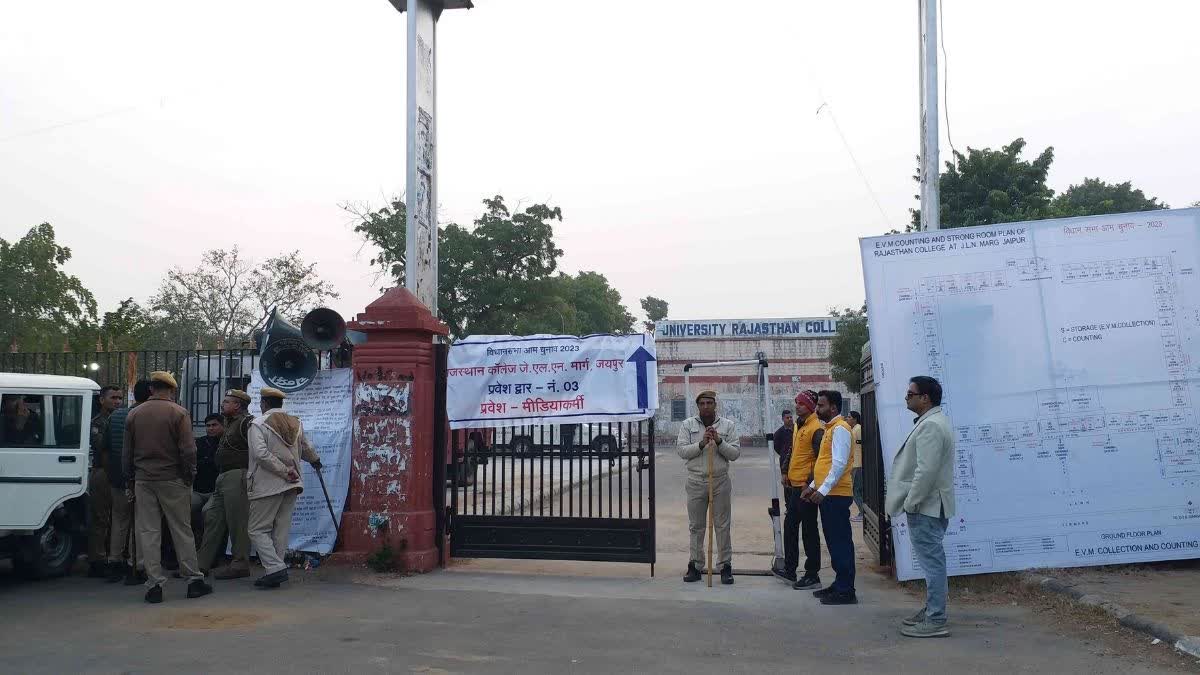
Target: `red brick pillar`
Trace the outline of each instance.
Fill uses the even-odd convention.
[[[409,290],[395,287],[367,307],[347,328],[368,334],[368,342],[356,346],[353,355],[353,423],[352,464],[349,496],[340,531],[342,560],[360,561],[389,543],[401,570],[422,572],[433,570],[438,564],[432,480],[435,457],[443,457],[434,450],[434,396],[435,384],[433,335],[448,335],[448,331]]]

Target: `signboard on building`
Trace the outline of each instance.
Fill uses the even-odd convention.
[[[453,344],[449,351],[447,375],[447,410],[451,428],[630,421],[652,417],[658,405],[658,381],[653,337],[646,335],[616,336],[611,335],[573,336],[534,335],[530,336],[472,336]]]
[[[682,339],[716,339],[795,338],[830,337],[836,334],[837,320],[834,316],[811,318],[757,319],[703,320],[666,320],[657,322],[655,326],[655,339],[675,340]]]

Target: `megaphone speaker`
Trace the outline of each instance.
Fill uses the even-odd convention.
[[[264,332],[260,353],[259,368],[264,383],[287,393],[298,391],[308,386],[312,381],[319,368],[318,355],[301,336],[301,332],[296,327],[272,313]]]
[[[338,312],[328,308],[318,308],[309,312],[302,321],[301,328],[302,337],[311,348],[322,351],[334,349],[340,345],[346,335],[346,326],[345,322]]]

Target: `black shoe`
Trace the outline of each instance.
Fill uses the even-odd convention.
[[[824,588],[813,592],[813,596],[819,599],[823,598],[833,593],[833,589],[831,588]]]
[[[147,574],[143,571],[136,571],[132,568],[129,568],[124,579],[123,585],[128,586],[134,586],[144,584],[147,580]]]
[[[832,592],[820,598],[821,605],[852,605],[858,603],[855,591],[848,592]]]
[[[256,586],[267,589],[278,588],[284,582],[288,580],[288,575],[286,570],[279,571],[265,575],[254,582]]]
[[[213,588],[203,580],[198,579],[189,583],[187,591],[187,597],[189,599],[202,597],[213,592]]]
[[[107,564],[104,562],[89,562],[89,567],[87,577],[90,578],[107,578]]]
[[[819,576],[810,574],[806,574],[793,584],[792,588],[796,590],[809,590],[818,588],[822,585]]]
[[[689,562],[686,574],[683,578],[684,582],[690,583],[699,581],[701,578],[701,573],[693,563]]]
[[[727,564],[721,568],[720,575],[722,584],[726,585],[730,585],[734,584],[734,579],[731,564]]]
[[[108,583],[116,583],[121,581],[125,576],[127,566],[121,562],[113,562],[108,565],[106,581]]]
[[[797,579],[795,571],[790,571],[790,572],[778,567],[772,567],[771,571],[773,575],[783,581],[790,583],[795,583]]]
[[[155,586],[148,590],[145,596],[145,602],[152,604],[157,604],[163,602],[163,594],[161,586]]]

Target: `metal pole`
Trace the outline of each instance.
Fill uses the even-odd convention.
[[[937,0],[919,0],[920,31],[921,167],[921,230],[940,230],[939,177],[940,173],[939,142],[938,75],[937,56]]]

